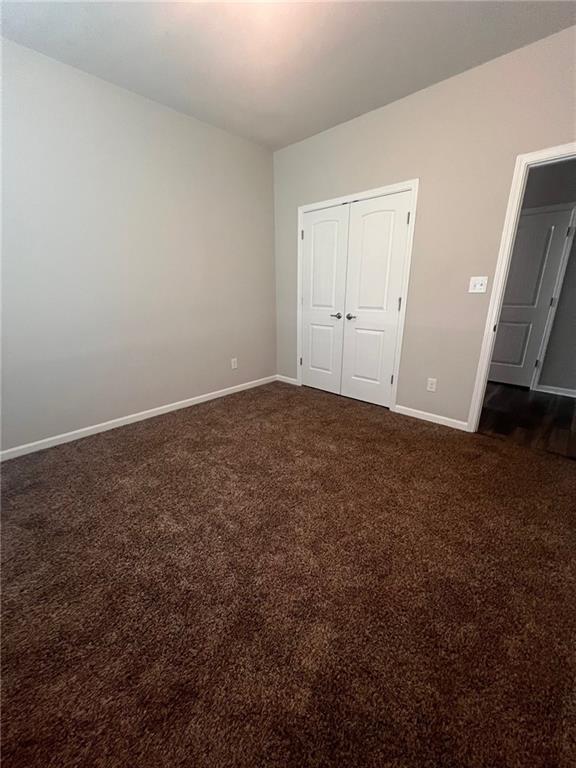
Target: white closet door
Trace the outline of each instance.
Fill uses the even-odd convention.
[[[341,379],[348,237],[349,205],[342,205],[326,209],[305,213],[303,219],[303,298],[302,319],[303,329],[302,384],[340,394]]]
[[[566,210],[541,211],[537,209],[527,210],[520,216],[495,342],[489,376],[489,380],[527,387],[531,385],[535,368],[557,284],[566,242],[566,237],[571,218],[571,210],[568,206]]]
[[[341,393],[346,396],[386,406],[391,402],[391,382],[396,348],[400,305],[407,252],[410,192],[402,192],[354,203],[350,207],[350,220],[343,364]]]

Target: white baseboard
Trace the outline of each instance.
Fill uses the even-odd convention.
[[[280,382],[297,386],[301,386],[297,378],[293,378],[281,375],[277,375],[276,380]]]
[[[404,415],[431,422],[456,429],[469,432],[472,431],[469,426],[468,422],[463,421],[427,412],[422,411],[399,405],[395,405],[391,410],[402,415]]]
[[[69,432],[42,439],[37,441],[7,449],[0,452],[0,461],[3,461],[48,448],[136,422],[218,398],[276,381],[278,377],[273,375],[198,396],[161,406]]]
[[[298,379],[279,375],[274,375],[259,379],[161,406],[69,432],[50,437],[4,450],[0,452],[0,462],[76,440],[150,418],[256,387],[276,381],[293,385],[299,386]],[[403,406],[397,405],[392,410],[400,414],[409,416],[465,431],[471,431],[465,422],[421,411]]]
[[[535,391],[576,398],[576,390],[570,389],[551,386],[539,385],[534,387],[534,391]]]

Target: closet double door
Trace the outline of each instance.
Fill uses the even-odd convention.
[[[401,192],[304,213],[303,217],[302,268],[302,384],[385,406],[391,404],[392,380],[397,344],[408,241],[408,228],[411,192]]]

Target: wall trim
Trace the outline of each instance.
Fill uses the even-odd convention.
[[[459,430],[468,432],[472,431],[468,422],[463,421],[423,411],[400,405],[397,405],[389,410],[399,414],[434,423]]]
[[[205,402],[279,380],[276,375],[266,377],[168,404],[114,419],[101,423],[82,428],[4,450],[0,452],[0,462],[76,440],[133,423]],[[282,381],[287,377],[281,377]]]
[[[278,374],[275,379],[279,382],[297,386],[301,386],[301,382],[296,378],[286,376]]]
[[[536,391],[552,394],[576,398],[576,389],[572,389],[552,386],[542,385],[538,385],[532,388]]]

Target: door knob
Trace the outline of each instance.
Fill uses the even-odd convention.
[[[350,314],[352,313],[347,313],[346,318],[346,319],[350,320],[355,319],[358,317],[355,315]]]
[[[342,314],[340,312],[336,312],[338,313],[332,314],[330,316],[335,318],[339,320],[340,319],[342,318]]]

